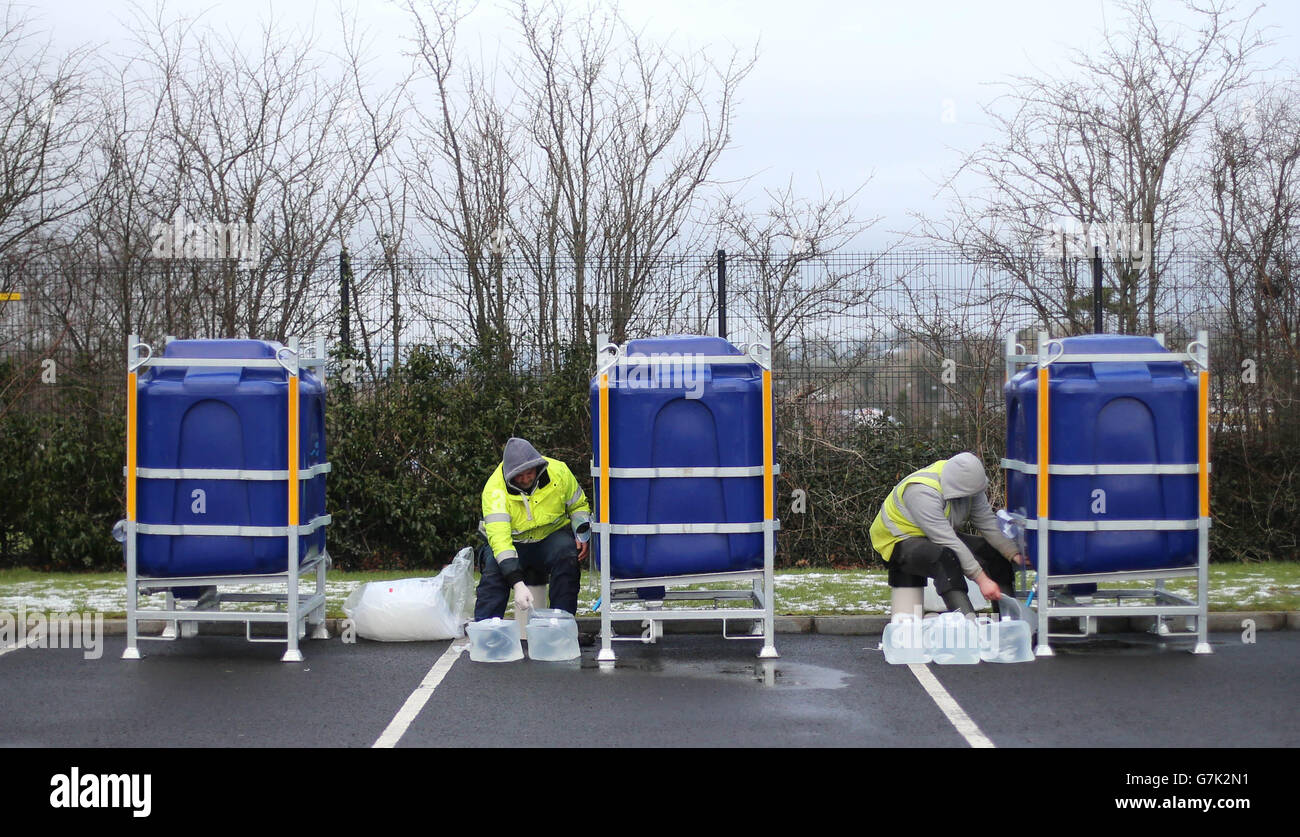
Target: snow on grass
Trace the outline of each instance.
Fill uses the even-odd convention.
[[[790,570],[776,574],[776,613],[787,615],[886,614],[889,610],[890,595],[886,572],[877,570]],[[25,607],[28,611],[57,612],[99,612],[111,616],[125,613],[125,573],[43,574],[25,570],[0,570],[0,611],[13,612]],[[1210,609],[1224,611],[1253,610],[1300,610],[1300,563],[1277,563],[1273,564],[1213,565],[1210,570]],[[359,584],[399,577],[397,573],[345,573],[331,570],[326,586],[327,609],[330,616],[342,616],[342,602]],[[583,574],[579,600],[579,615],[590,615],[599,596],[600,574],[588,571]],[[1170,579],[1165,588],[1175,594],[1195,599],[1195,579]],[[222,592],[277,592],[277,584],[255,584],[240,588],[222,588]],[[276,608],[271,604],[237,603],[225,607],[265,612]],[[164,607],[164,595],[141,596],[141,607]],[[315,580],[304,576],[299,588],[305,593],[315,591]],[[668,603],[667,607],[701,607],[698,602]],[[722,602],[719,607],[744,607],[744,602]],[[434,572],[408,573],[412,577],[429,577]],[[745,586],[734,582],[722,586],[736,588]],[[694,590],[718,585],[693,585]]]

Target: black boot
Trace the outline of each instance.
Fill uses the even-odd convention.
[[[972,616],[975,612],[966,590],[962,589],[952,589],[942,594],[943,601],[948,610],[962,613],[963,615]]]

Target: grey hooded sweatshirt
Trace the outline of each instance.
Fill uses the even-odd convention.
[[[516,437],[510,437],[504,447],[502,461],[503,475],[507,483],[508,489],[518,489],[514,484],[514,478],[521,472],[535,467],[540,469],[538,476],[539,481],[548,464],[547,460],[526,440]],[[530,493],[533,487],[525,487],[525,493]]]
[[[952,549],[958,557],[964,574],[972,580],[984,572],[968,547],[957,537],[956,530],[969,523],[979,530],[988,543],[1010,560],[1019,551],[1018,546],[1002,534],[996,517],[989,503],[986,492],[988,481],[981,461],[970,452],[963,452],[949,459],[942,472],[940,483],[942,494],[927,486],[915,483],[907,487],[902,496],[906,516],[923,531],[927,539],[940,546]],[[951,514],[945,518],[944,509],[946,503],[951,509]]]

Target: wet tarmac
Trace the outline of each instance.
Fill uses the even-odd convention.
[[[967,743],[906,666],[888,666],[874,636],[778,635],[779,660],[757,660],[758,643],[701,635],[671,635],[655,645],[617,642],[618,662],[600,666],[591,647],[572,663],[480,664],[461,654],[399,741],[400,747],[611,746],[965,747]],[[305,664],[280,664],[281,646],[219,636],[144,645],[145,660],[121,661],[122,637],[108,637],[102,659],[88,660],[77,650],[22,649],[0,657],[0,746],[68,747],[173,746],[371,746],[446,649],[449,643],[345,644],[337,640],[304,643]],[[929,666],[941,684],[996,746],[1300,746],[1300,723],[1293,708],[1300,685],[1300,632],[1259,633],[1257,644],[1243,644],[1237,634],[1213,635],[1214,655],[1193,656],[1187,641],[1144,635],[1113,635],[1056,643],[1057,657],[1014,665]]]

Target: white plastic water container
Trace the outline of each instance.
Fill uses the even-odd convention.
[[[535,609],[527,625],[528,647],[528,655],[532,660],[543,661],[561,661],[577,659],[580,655],[577,626],[575,617],[566,611],[559,609]]]
[[[1028,621],[1027,610],[1026,606],[1015,597],[1003,594],[999,599],[998,603],[1000,614],[1002,619],[1022,620]]]
[[[465,627],[470,640],[470,659],[476,662],[509,662],[519,660],[524,657],[517,621],[494,618],[470,623]]]
[[[955,664],[977,664],[980,660],[979,630],[976,623],[960,613],[948,612],[925,622],[924,628],[925,646],[934,662],[942,665]]]
[[[882,638],[882,647],[887,662],[891,664],[923,664],[931,661],[931,656],[925,645],[923,620],[905,614],[894,617],[885,628]]]
[[[978,621],[980,644],[980,659],[988,662],[1013,663],[1033,661],[1032,634],[1029,623],[1021,619],[1003,618],[1000,622],[982,616]]]

